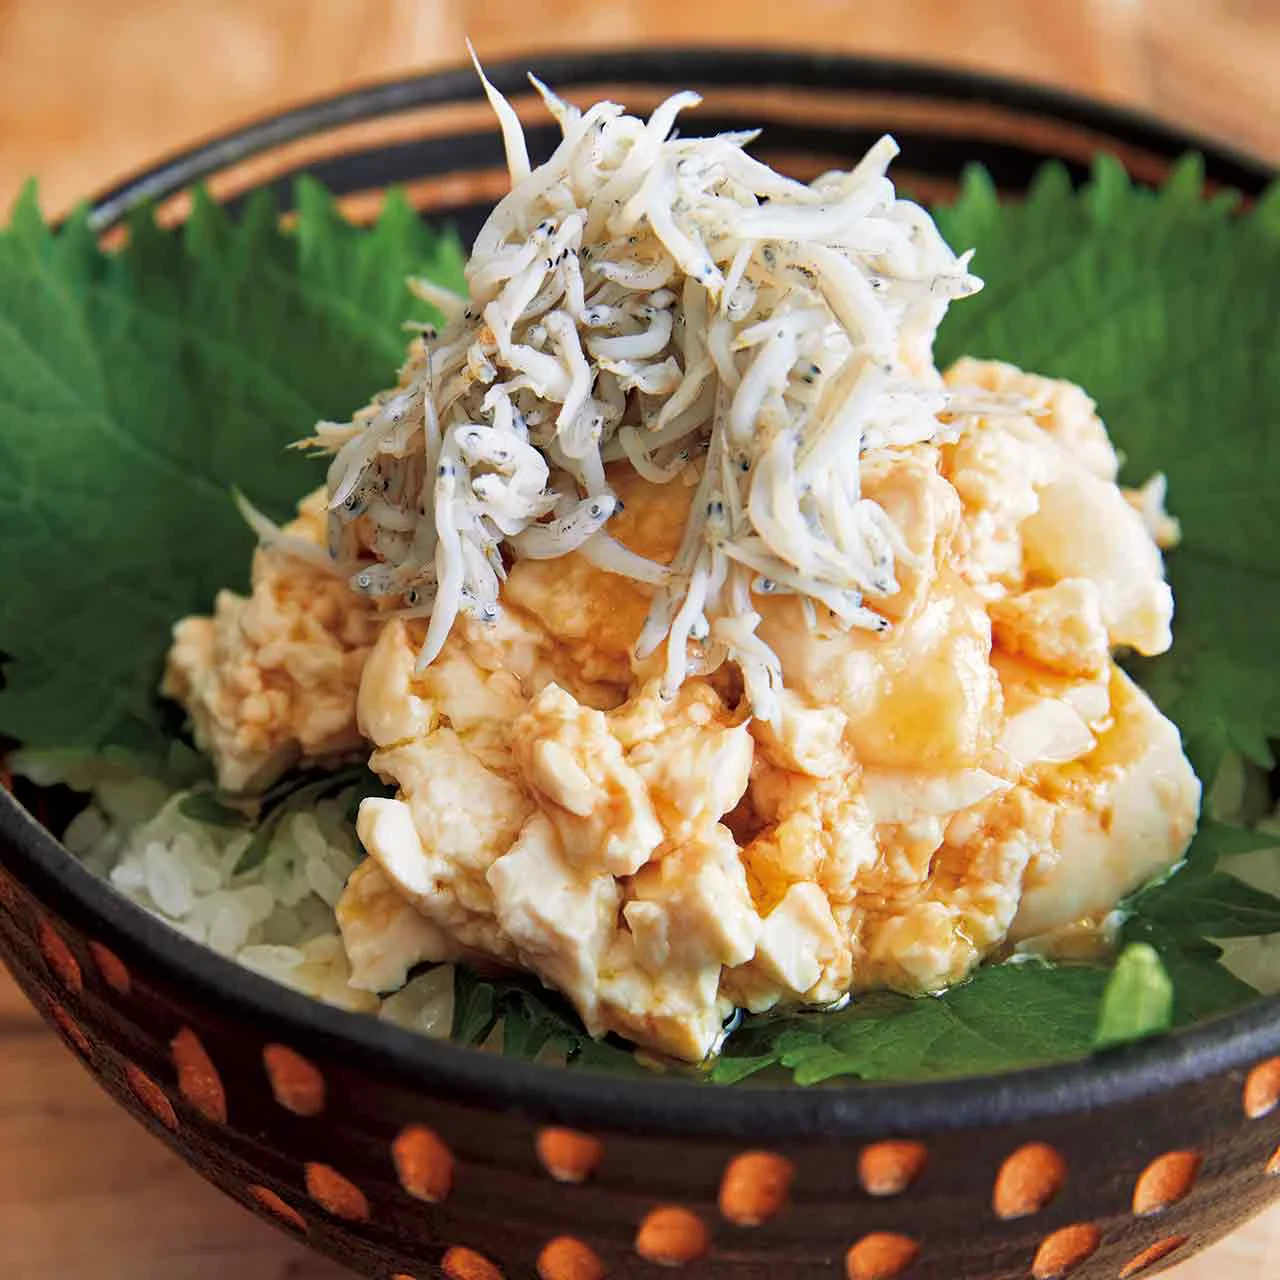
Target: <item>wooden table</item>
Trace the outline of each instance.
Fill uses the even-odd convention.
[[[402,74],[460,58],[464,33],[490,58],[534,47],[741,40],[918,57],[1030,77],[1146,108],[1275,160],[1280,156],[1280,4],[1275,0],[791,0],[610,0],[522,0],[511,5],[418,0],[124,0],[92,5],[80,0],[0,0],[0,205],[7,206],[27,174],[39,175],[46,209],[53,213],[157,155],[266,111],[365,79]],[[223,1199],[110,1103],[24,1004],[6,976],[0,976],[0,1276],[14,1280],[334,1280],[343,1274]],[[1275,1209],[1199,1260],[1169,1273],[1178,1280],[1261,1280],[1275,1274],[1280,1253],[1280,1209]]]

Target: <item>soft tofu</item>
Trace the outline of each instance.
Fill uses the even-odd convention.
[[[362,722],[380,726],[393,741],[375,752],[370,765],[399,784],[400,798],[365,800],[357,824],[362,841],[394,891],[459,947],[532,972],[570,998],[592,1032],[619,1031],[664,1052],[696,1060],[714,1049],[731,1005],[719,989],[724,969],[751,960],[760,924],[733,836],[718,821],[746,791],[753,757],[751,732],[709,685],[691,681],[669,705],[652,685],[610,713],[585,705],[553,681],[528,694],[524,680],[502,686],[501,696],[518,701],[518,715],[495,697],[490,684],[509,669],[476,678],[477,664],[448,689],[414,673],[415,645],[390,627],[380,642],[361,701]],[[409,707],[402,718],[378,704],[383,696]],[[471,659],[462,649],[452,670]]]
[[[1177,729],[1118,667],[1111,679],[1111,724],[1099,735],[1095,749],[1074,762],[1037,771],[1034,786],[1055,805],[1055,830],[1049,847],[1041,849],[1027,871],[1020,908],[1010,935],[1015,939],[1043,934],[1081,919],[1106,914],[1119,899],[1164,870],[1181,855],[1195,831],[1202,788],[1184,754]]]
[[[399,783],[402,799],[369,798],[361,804],[357,826],[362,843],[397,889],[433,923],[447,930],[462,945],[504,957],[512,951],[493,921],[493,897],[486,876],[493,863],[508,851],[533,809],[521,788],[485,767],[450,729],[438,729],[426,738],[374,753],[370,767]]]
[[[1022,525],[1025,570],[1030,577],[1041,580],[1084,579],[1095,584],[1103,622],[1112,645],[1127,646],[1149,655],[1162,653],[1171,645],[1172,593],[1164,578],[1160,551],[1138,512],[1127,502],[1116,486],[1076,467],[1040,490],[1038,510]]]
[[[972,766],[989,750],[1001,722],[1000,688],[991,666],[991,625],[981,598],[963,580],[948,571],[917,609],[882,636],[862,631],[814,633],[805,628],[798,603],[789,599],[761,607],[766,616],[759,633],[780,657],[788,686],[815,706],[836,708],[845,718],[843,740],[854,758],[863,765],[936,771]]]
[[[1110,664],[1110,643],[1103,614],[1101,594],[1096,583],[1089,578],[1063,578],[1050,587],[1035,588],[992,602],[989,608],[994,643],[1005,655],[1025,657],[1029,662],[1069,679],[1096,679],[1107,671]]]
[[[948,385],[978,388],[1001,395],[1015,397],[1024,402],[1028,415],[1043,433],[1093,475],[1104,481],[1115,482],[1119,469],[1119,460],[1093,400],[1081,387],[1068,381],[1025,372],[1013,365],[1004,362],[966,357],[955,362],[943,375]]]
[[[831,903],[818,885],[811,882],[798,882],[789,886],[782,899],[762,921],[753,965],[760,975],[773,981],[780,992],[800,992],[806,1003],[821,1004],[836,1002],[848,992],[852,977],[852,950],[846,931],[834,914]]]
[[[625,749],[627,761],[643,781],[667,839],[678,844],[717,821],[735,808],[747,790],[755,752],[750,727],[741,715],[727,707],[713,688],[696,680],[683,686],[673,699],[663,699],[656,683],[645,686],[635,698],[610,716],[611,729]]]
[[[731,833],[714,824],[636,876],[631,899],[623,909],[623,922],[610,955],[612,971],[601,980],[611,1026],[625,1035],[671,1056],[696,1061],[713,1052],[723,1036],[723,1022],[733,1006],[721,990],[724,970],[749,962],[756,952],[761,922],[752,904],[744,870]]]

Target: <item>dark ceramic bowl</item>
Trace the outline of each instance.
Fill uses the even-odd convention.
[[[1263,1000],[1240,1014],[1090,1062],[938,1084],[719,1090],[682,1082],[616,1080],[502,1060],[319,1005],[234,966],[169,930],[92,877],[8,795],[0,803],[0,953],[31,999],[112,1095],[226,1193],[369,1277],[589,1279],[654,1276],[665,1263],[701,1277],[974,1280],[1134,1277],[1171,1265],[1219,1238],[1280,1193],[1280,1000]],[[679,85],[707,93],[699,125],[765,124],[762,154],[801,175],[850,162],[884,129],[903,142],[902,183],[927,196],[947,188],[968,160],[981,160],[1011,195],[1051,156],[1079,176],[1096,150],[1116,153],[1137,177],[1154,181],[1194,140],[1144,119],[1024,86],[920,67],[781,53],[638,51],[529,60],[552,85],[587,97],[607,93],[641,109]],[[201,177],[229,201],[251,188],[307,169],[359,205],[392,182],[404,182],[426,210],[471,230],[501,186],[501,147],[471,71],[461,70],[367,89],[293,112],[194,150],[122,186],[97,202],[97,227],[106,231],[139,199],[170,201]],[[1256,194],[1268,176],[1263,166],[1204,145],[1208,179]],[[497,84],[528,102],[522,64],[490,69]],[[539,122],[530,143],[545,153],[552,132]]]

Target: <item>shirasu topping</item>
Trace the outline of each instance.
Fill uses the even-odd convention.
[[[581,112],[533,80],[564,136],[548,163],[531,169],[518,117],[486,79],[485,87],[501,121],[512,185],[478,236],[466,271],[470,300],[420,281],[412,285],[447,317],[439,336],[426,330],[396,389],[383,394],[349,424],[321,423],[312,442],[330,451],[331,554],[341,564],[351,555],[357,517],[379,561],[353,571],[352,587],[429,620],[420,664],[436,658],[460,612],[485,621],[499,616],[504,545],[514,557],[554,558],[577,550],[597,566],[655,588],[636,656],[644,659],[665,644],[665,689],[729,659],[740,667],[754,715],[772,720],[782,676],[778,658],[758,636],[753,595],[797,594],[811,624],[884,630],[888,624],[872,603],[897,591],[896,566],[911,559],[900,529],[859,488],[862,456],[955,434],[957,414],[980,408],[944,388],[931,362],[934,332],[950,301],[981,288],[920,206],[898,198],[885,172],[898,147],[883,137],[851,172],[831,172],[806,185],[777,174],[743,150],[754,134],[673,137],[677,114],[700,101],[692,92],[675,93],[644,122],[607,101]],[[605,468],[625,459],[647,480],[697,485],[680,549],[669,568],[636,555],[608,535],[608,521],[618,508]]]

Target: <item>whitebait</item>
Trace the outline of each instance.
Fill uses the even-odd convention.
[[[419,280],[410,287],[445,316],[440,334],[424,328],[401,383],[346,424],[321,423],[308,444],[334,454],[328,477],[333,548],[349,552],[354,521],[382,562],[354,574],[355,588],[430,621],[420,662],[433,661],[461,612],[483,621],[499,616],[503,556],[554,558],[576,551],[600,568],[645,584],[654,600],[636,650],[642,658],[665,644],[664,687],[673,692],[689,672],[731,661],[740,666],[754,714],[772,719],[783,680],[777,657],[757,636],[756,596],[797,595],[812,622],[877,631],[889,626],[874,604],[899,589],[894,566],[908,556],[904,536],[860,487],[860,462],[875,451],[954,437],[962,415],[991,409],[945,390],[929,359],[933,335],[949,303],[981,287],[920,207],[897,197],[886,171],[898,145],[883,137],[851,172],[827,174],[807,185],[777,174],[744,152],[752,132],[696,139],[671,136],[679,113],[699,103],[696,93],[676,93],[643,122],[607,101],[582,112],[533,81],[564,136],[548,163],[532,168],[518,116],[481,72],[484,89],[500,120],[512,185],[479,234],[467,271],[470,301]],[[671,567],[635,555],[606,532],[617,505],[604,464],[621,458],[649,482],[698,484],[680,550]]]

